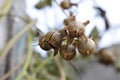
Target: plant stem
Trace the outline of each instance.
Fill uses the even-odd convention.
[[[11,38],[8,42],[3,48],[0,53],[0,61],[2,61],[2,60],[7,54],[7,53],[18,40],[22,35],[26,32],[35,24],[36,20],[31,20],[24,28],[24,29],[19,32],[18,31],[18,35],[17,33],[13,38]]]
[[[21,78],[27,74],[27,69],[31,60],[32,56],[32,52],[31,43],[33,41],[32,36],[29,35],[28,38],[28,45],[29,43],[28,48],[28,49],[27,53],[28,51],[25,63],[23,67],[23,69],[21,73],[22,74],[19,74],[15,80],[21,80]]]

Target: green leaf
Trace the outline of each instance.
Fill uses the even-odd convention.
[[[3,4],[4,5],[0,7],[0,20],[8,13],[12,5],[12,1],[14,0],[8,0]]]
[[[35,6],[35,8],[39,9],[43,8],[47,6],[51,6],[52,4],[52,0],[42,0],[38,2]]]
[[[97,28],[95,27],[94,27],[90,34],[90,36],[92,36],[94,38],[98,38],[99,37],[99,33]]]

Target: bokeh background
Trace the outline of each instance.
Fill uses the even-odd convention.
[[[67,10],[64,10],[66,14],[70,15],[69,14],[71,10],[75,16],[76,16],[77,20],[83,22],[87,20],[90,20],[90,24],[86,26],[85,34],[90,37],[92,37],[95,42],[96,42],[97,48],[97,54],[86,57],[84,57],[79,53],[77,53],[76,57],[72,60],[71,61],[67,61],[61,58],[60,55],[53,57],[53,50],[47,51],[42,50],[37,44],[38,44],[38,40],[41,34],[37,35],[39,31],[35,30],[38,29],[43,32],[46,33],[49,31],[54,30],[59,30],[63,28],[64,27],[63,20],[68,17],[63,13],[63,12],[60,7],[56,4],[55,0],[0,0],[0,80],[119,80],[120,78],[120,38],[119,33],[120,35],[120,18],[119,16],[120,12],[118,8],[120,7],[119,2],[119,0],[69,0],[73,3],[77,3],[78,5],[77,7],[73,7]],[[59,5],[63,0],[56,0]]]

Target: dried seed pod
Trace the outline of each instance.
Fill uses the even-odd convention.
[[[39,45],[42,49],[47,51],[51,49],[52,47],[47,43],[49,42],[45,42],[45,36],[43,36],[39,38]]]
[[[74,21],[69,21],[69,24],[64,28],[67,29],[69,33],[69,37],[74,38],[75,37],[79,37],[83,35],[85,31],[85,26],[89,24],[89,20],[85,21],[87,22],[81,23],[83,22],[72,20]]]
[[[39,39],[39,44],[42,49],[47,50],[54,49],[54,57],[58,52],[58,50],[61,45],[62,39],[61,33],[60,33],[57,31],[51,31],[49,32],[45,35]]]
[[[64,9],[68,9],[72,7],[73,6],[79,6],[75,3],[70,3],[70,0],[65,0],[61,2],[60,6]]]
[[[71,60],[75,57],[76,53],[76,49],[74,45],[70,44],[72,45],[62,45],[60,48],[60,54],[63,59],[67,60]]]
[[[81,54],[85,56],[88,55],[95,53],[96,49],[96,45],[94,41],[92,39],[84,37],[83,39],[79,39],[78,41],[77,48],[80,53]]]
[[[60,45],[61,47],[62,37],[61,39],[61,34],[57,31],[52,31],[48,32],[45,36],[45,42],[49,42],[47,43],[53,48],[59,48]]]
[[[64,9],[69,9],[71,7],[70,4],[70,0],[65,0],[61,2],[60,6]]]
[[[100,62],[107,65],[112,64],[116,61],[117,57],[117,56],[118,55],[114,54],[113,50],[112,50],[108,48],[104,48],[99,51],[97,56],[99,61]]]
[[[51,31],[49,32],[45,35],[40,38],[39,41],[40,46],[44,45],[42,44],[47,44],[43,46],[47,46],[45,47],[50,46],[53,48],[59,48],[57,47],[61,46],[62,38],[61,39],[61,34],[57,31]]]
[[[68,35],[67,30],[63,29],[62,29],[60,30],[59,31],[60,35],[61,33],[61,37],[64,41],[64,37],[65,39]]]

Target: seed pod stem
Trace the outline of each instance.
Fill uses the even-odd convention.
[[[54,50],[54,55],[55,57],[58,53],[58,50],[60,49],[57,48],[55,49]]]

